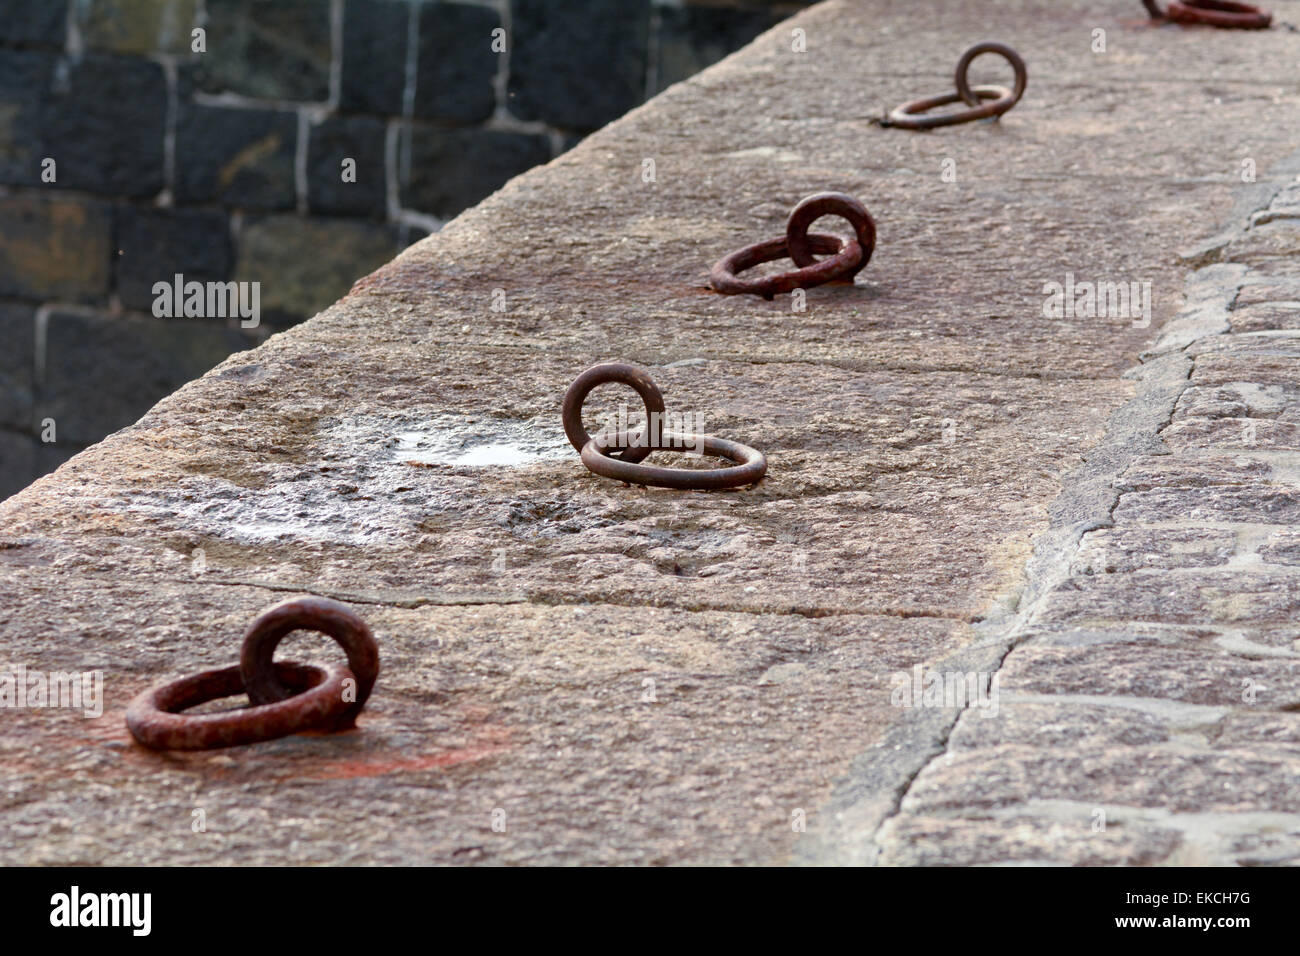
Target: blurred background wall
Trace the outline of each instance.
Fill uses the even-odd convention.
[[[801,0],[241,0],[0,0],[0,499],[9,496],[83,448],[139,418],[156,401],[224,359],[332,304],[359,278],[530,166],[547,161],[653,94],[709,65],[802,6]],[[154,286],[179,274],[188,282],[259,282],[260,320],[254,328],[238,317],[158,318]]]

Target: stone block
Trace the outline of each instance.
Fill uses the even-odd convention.
[[[448,219],[489,195],[511,178],[551,158],[549,139],[544,136],[493,130],[450,130],[416,125],[410,134],[412,138],[409,180],[402,192],[402,206]]]
[[[5,345],[0,351],[0,428],[25,430],[31,427],[33,411],[35,348],[35,309],[15,304],[0,304],[0,341]]]
[[[524,120],[539,120],[573,130],[593,130],[619,117],[644,100],[649,28],[649,0],[591,0],[570,4],[557,4],[544,0],[513,0],[508,110]]]
[[[109,208],[98,203],[11,195],[0,202],[0,296],[40,300],[54,299],[90,302],[106,297],[109,289],[112,233],[112,216]]]
[[[114,266],[116,287],[125,308],[152,313],[154,284],[161,281],[172,283],[176,274],[202,282],[226,280],[234,264],[227,215],[214,210],[161,209],[124,206],[118,213]]]
[[[28,434],[4,430],[0,430],[0,500],[7,498],[21,490],[36,477],[35,446],[33,438]]]
[[[143,55],[157,52],[177,54],[190,53],[199,0],[92,0],[78,6],[78,24],[81,35],[87,48]]]
[[[61,49],[65,47],[67,38],[66,17],[68,5],[54,0],[0,0],[0,47]]]
[[[329,0],[207,0],[207,52],[199,57],[195,78],[200,88],[209,93],[233,92],[251,97],[281,101],[326,101],[329,96],[329,81],[332,51]]]
[[[411,13],[410,4],[399,0],[346,0],[344,6],[340,109],[346,112],[365,112],[395,116],[404,114],[403,99],[406,82],[406,56]]]
[[[91,444],[139,419],[152,405],[182,385],[206,372],[230,354],[249,345],[237,327],[217,319],[160,319],[99,313],[53,311],[48,319],[45,386],[36,417],[54,419],[58,446]]]
[[[260,282],[261,307],[264,320],[273,325],[291,324],[323,310],[349,291],[354,281],[388,261],[397,251],[396,235],[388,226],[348,220],[304,219],[292,216],[271,216],[247,224],[240,237],[235,279]]]
[[[502,25],[498,13],[483,7],[456,3],[432,3],[420,7],[418,66],[414,110],[416,116],[468,124],[484,121],[493,113],[496,101],[493,79],[497,72],[501,55],[492,51],[492,31]]]
[[[163,70],[158,64],[137,58],[91,55],[69,65],[53,54],[26,52],[0,53],[0,182],[15,185],[70,189],[127,197],[152,197],[162,188],[166,105],[167,95]],[[53,183],[42,181],[43,161],[48,158],[55,160]]]
[[[665,7],[660,10],[660,30],[656,63],[657,89],[651,92],[657,92],[691,76],[752,41],[759,34],[773,25],[779,18],[768,10],[721,7],[684,6],[680,7]]]
[[[310,128],[308,159],[308,203],[313,212],[383,218],[386,212],[386,165],[385,160],[386,124],[378,118],[359,116],[329,118]],[[345,181],[343,163],[348,158],[354,162],[354,181]]]
[[[218,203],[247,208],[273,210],[293,208],[296,203],[295,156],[298,118],[292,112],[183,105],[179,115],[176,138],[176,199],[182,203]]]

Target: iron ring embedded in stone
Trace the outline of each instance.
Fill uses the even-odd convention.
[[[760,264],[790,257],[788,237],[784,236],[747,246],[725,257],[714,265],[710,272],[710,282],[715,291],[725,295],[754,294],[770,300],[777,294],[788,293],[797,288],[811,288],[857,272],[863,262],[864,250],[856,239],[845,240],[830,234],[813,233],[806,236],[810,252],[829,256],[796,270],[758,279],[741,279],[738,274]]]
[[[868,264],[874,250],[876,235],[875,223],[865,205],[851,195],[835,192],[823,192],[806,197],[795,206],[787,220],[786,237],[789,255],[798,267],[807,267],[816,263],[809,241],[808,230],[812,223],[826,215],[837,215],[847,220],[853,228],[862,253],[861,261],[857,265],[837,276],[836,280],[852,283],[854,276]]]
[[[562,421],[566,436],[579,454],[592,438],[582,423],[582,407],[589,393],[597,386],[607,383],[620,383],[632,387],[642,398],[647,416],[646,431],[648,435],[655,416],[663,417],[665,406],[661,392],[643,369],[624,363],[609,362],[598,364],[584,371],[570,386],[565,394],[562,405]],[[632,446],[619,456],[619,460],[632,463],[641,462],[653,450],[644,446]]]
[[[263,742],[305,731],[331,729],[351,705],[345,699],[345,684],[355,679],[351,670],[341,665],[318,666],[284,662],[274,664],[279,682],[293,689],[293,696],[277,702],[216,713],[186,715],[180,712],[216,699],[237,695],[245,689],[239,665],[202,672],[138,694],[126,710],[126,723],[133,737],[143,746],[156,750],[205,750]]]
[[[1270,26],[1272,18],[1270,11],[1248,4],[1222,0],[1169,0],[1164,15],[1165,19],[1185,25],[1206,25],[1231,29],[1264,29]]]
[[[918,130],[954,125],[1001,115],[1013,107],[1022,96],[1027,83],[1027,70],[1023,60],[1012,48],[1004,44],[991,41],[974,45],[964,53],[958,63],[954,77],[956,92],[934,96],[906,103],[896,108],[880,122],[881,126]],[[1005,57],[1011,64],[1015,72],[1014,90],[996,85],[969,86],[967,73],[971,62],[976,56],[986,52],[995,52]],[[933,115],[922,115],[934,108],[964,101],[971,108],[956,113]]]
[[[584,446],[581,453],[583,463],[595,474],[633,484],[672,488],[682,490],[719,490],[756,484],[766,473],[766,459],[764,454],[746,445],[707,435],[687,435],[663,431],[651,444],[651,451],[661,450],[672,451],[697,450],[701,455],[722,457],[738,463],[730,467],[707,469],[673,468],[646,465],[613,458],[607,453],[610,449],[621,447],[631,441],[626,433],[597,435]]]
[[[304,597],[287,600],[265,611],[248,628],[241,647],[240,670],[250,701],[255,705],[264,705],[285,700],[293,692],[279,680],[273,664],[274,653],[281,640],[291,632],[299,629],[320,632],[332,638],[344,648],[350,671],[356,682],[355,698],[330,729],[340,730],[352,727],[371,693],[379,671],[378,648],[371,630],[360,617],[344,604],[327,598]]]

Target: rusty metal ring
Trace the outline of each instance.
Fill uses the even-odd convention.
[[[800,267],[812,266],[817,262],[812,253],[808,237],[808,227],[824,215],[837,215],[847,220],[853,228],[862,251],[861,261],[854,267],[837,277],[837,281],[853,282],[853,277],[867,265],[874,250],[876,235],[875,223],[865,205],[851,195],[835,192],[822,192],[805,198],[794,207],[787,222],[786,233],[787,246],[790,258]]]
[[[203,750],[256,743],[276,739],[304,731],[329,729],[350,705],[344,698],[345,681],[355,679],[352,671],[342,665],[318,666],[284,662],[274,665],[279,681],[295,690],[295,695],[279,702],[221,712],[186,716],[180,712],[210,701],[243,693],[245,687],[239,666],[202,672],[141,693],[131,702],[126,711],[126,723],[133,737],[143,746],[156,750]]]
[[[714,265],[710,272],[710,283],[717,292],[727,295],[752,293],[770,301],[777,294],[788,293],[797,288],[809,288],[831,282],[847,274],[851,276],[858,271],[863,261],[863,249],[856,239],[845,240],[831,234],[813,233],[806,236],[811,253],[823,254],[829,257],[796,270],[758,279],[741,279],[738,274],[760,264],[786,258],[790,255],[788,238],[784,236],[747,246],[725,257]]]
[[[953,113],[928,116],[918,115],[940,106],[962,102],[961,95],[955,92],[918,100],[903,104],[893,110],[888,117],[880,121],[881,126],[918,130],[924,130],[974,121],[996,114],[989,111],[989,107],[1011,99],[1012,91],[1004,87],[992,86],[975,86],[970,91],[980,99],[993,101],[985,106]]]
[[[599,385],[613,382],[630,386],[642,397],[647,417],[646,428],[650,428],[653,416],[662,416],[665,410],[664,400],[659,389],[643,369],[624,363],[609,362],[598,364],[584,371],[567,390],[562,403],[562,421],[567,438],[579,453],[591,439],[582,422],[582,408],[588,394]],[[649,447],[631,447],[621,457],[622,461],[634,463],[641,461],[652,452]]]
[[[332,729],[339,730],[353,727],[374,686],[379,670],[378,648],[370,628],[347,606],[331,599],[319,597],[303,597],[284,601],[261,614],[250,626],[244,637],[239,667],[250,701],[255,705],[264,705],[285,700],[293,692],[278,679],[273,663],[274,652],[283,638],[298,629],[320,632],[334,639],[345,650],[350,670],[356,681],[356,698],[338,718]]]
[[[1023,95],[1027,82],[1027,69],[1023,59],[1011,46],[995,41],[987,41],[976,44],[964,52],[955,69],[954,80],[957,92],[962,101],[977,110],[984,110],[987,116],[1000,115],[1013,107]],[[1011,63],[1014,73],[1014,86],[1010,94],[1008,103],[1006,94],[983,106],[979,106],[975,91],[969,86],[968,71],[973,60],[984,53],[996,53]],[[996,89],[1001,93],[1006,88],[998,86],[987,86],[989,90]]]
[[[1205,25],[1230,29],[1266,29],[1271,25],[1272,12],[1253,5],[1225,0],[1170,0],[1163,15],[1166,20],[1184,25]],[[1148,5],[1149,12],[1154,4]]]
[[[687,435],[665,431],[650,441],[650,450],[682,451],[688,449],[698,450],[702,455],[722,457],[736,462],[736,466],[708,469],[669,468],[622,461],[609,456],[609,450],[626,446],[631,440],[626,432],[616,434],[603,433],[592,438],[583,448],[581,454],[583,463],[595,474],[633,484],[654,486],[685,490],[719,490],[755,484],[765,475],[767,465],[764,454],[743,444],[707,435]]]
[[[1001,43],[990,41],[976,44],[964,52],[957,65],[954,77],[956,92],[934,96],[906,103],[896,108],[880,121],[880,126],[924,130],[964,123],[1001,115],[1011,109],[1020,99],[1027,84],[1027,69],[1023,60],[1011,47]],[[1014,89],[996,85],[969,86],[968,71],[970,63],[979,55],[988,52],[998,53],[1010,62],[1015,72]],[[934,108],[960,102],[966,103],[970,108],[960,112],[928,116],[921,115]]]

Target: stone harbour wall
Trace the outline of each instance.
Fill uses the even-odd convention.
[[[8,496],[107,434],[132,423],[158,400],[227,357],[319,311],[345,293],[354,281],[523,171],[550,159],[655,93],[739,48],[803,3],[796,0],[719,3],[658,0],[275,0],[0,0],[0,342],[0,498]],[[174,283],[176,274],[204,286],[203,307],[159,317],[157,282]],[[224,286],[209,303],[207,284],[233,282],[244,295],[245,312],[237,314]]]

